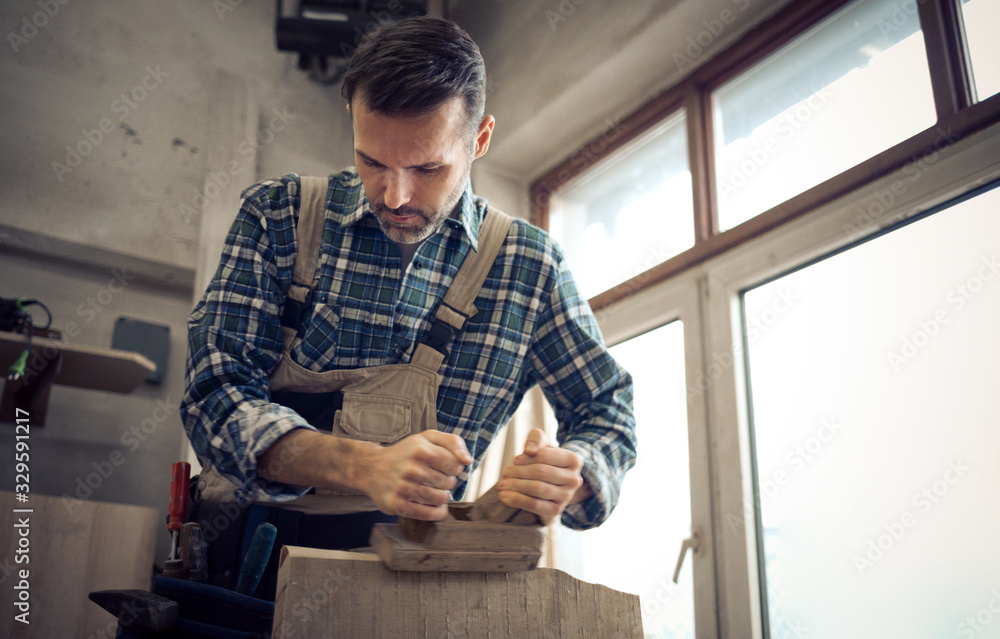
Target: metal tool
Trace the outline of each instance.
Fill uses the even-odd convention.
[[[116,617],[122,627],[139,627],[159,631],[173,628],[177,620],[179,612],[179,603],[150,592],[134,590],[110,590],[91,592],[89,598]]]
[[[185,578],[191,581],[205,581],[207,577],[207,542],[200,524],[192,522],[187,522],[182,525],[179,536],[180,542],[180,555],[185,573]]]
[[[187,513],[189,497],[190,475],[190,463],[180,461],[173,464],[171,470],[170,495],[168,510],[168,520],[167,527],[171,534],[171,546],[170,553],[164,567],[164,575],[168,577],[185,578],[186,573],[180,551],[180,531]]]

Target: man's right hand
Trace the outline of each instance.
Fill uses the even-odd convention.
[[[362,491],[371,498],[382,512],[430,521],[442,520],[447,514],[447,505],[457,477],[472,460],[463,440],[459,436],[435,431],[426,431],[408,436],[387,448],[368,442],[358,441],[302,428],[287,433],[258,458],[258,472],[267,479],[301,486],[329,487],[340,486]]]
[[[366,454],[365,472],[360,489],[373,499],[382,512],[423,520],[435,521],[443,519],[447,514],[447,505],[450,500],[450,491],[456,484],[456,478],[472,460],[463,440],[459,436],[435,431],[425,431],[407,437],[390,446],[369,449]]]

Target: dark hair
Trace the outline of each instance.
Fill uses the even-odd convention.
[[[342,94],[352,107],[354,97],[359,94],[367,110],[391,116],[416,117],[429,113],[455,97],[463,97],[465,104],[466,127],[476,131],[485,111],[485,66],[478,47],[465,31],[452,21],[420,16],[380,25],[364,36],[352,58],[343,79]]]

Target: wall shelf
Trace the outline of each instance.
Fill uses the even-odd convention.
[[[0,408],[0,420],[13,420],[16,407],[31,411],[32,423],[43,424],[50,390],[54,384],[119,393],[129,393],[145,382],[156,369],[156,365],[144,355],[129,351],[74,344],[65,341],[35,335],[32,340],[31,351],[27,361],[27,372],[23,380],[5,381],[2,404]],[[26,335],[0,331],[0,363],[4,377],[8,367],[21,355],[27,343]]]

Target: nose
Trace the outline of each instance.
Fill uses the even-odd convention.
[[[386,185],[384,197],[384,202],[387,207],[391,209],[397,209],[409,202],[411,197],[411,184],[409,178],[404,171],[388,171],[386,178]]]

